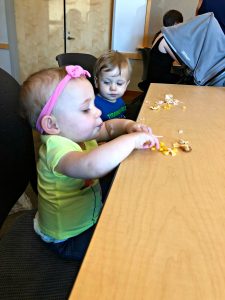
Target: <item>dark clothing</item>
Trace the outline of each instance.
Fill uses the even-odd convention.
[[[158,48],[161,41],[162,41],[163,37],[161,37],[155,44],[152,48],[151,50],[149,67],[148,74],[148,78],[150,82],[163,83],[175,83],[179,80],[179,76],[175,75],[176,74],[171,74],[171,69],[174,61],[168,53],[164,53],[160,52]]]
[[[147,92],[150,83],[176,83],[180,80],[180,76],[177,74],[173,74],[171,73],[171,69],[173,65],[173,61],[174,61],[171,56],[167,53],[164,53],[160,52],[158,48],[161,41],[162,41],[163,37],[161,37],[154,45],[151,50],[150,54],[150,58],[149,62],[147,79],[143,81],[138,84],[139,88],[145,92]]]
[[[198,11],[198,15],[200,15],[209,12],[213,12],[215,17],[218,21],[224,33],[225,33],[225,0],[203,0],[202,4]]]
[[[91,239],[96,225],[95,225],[78,235],[70,238],[64,241],[65,242],[53,243],[54,242],[49,243],[45,243],[45,245],[58,255],[63,258],[66,259],[70,259],[80,261],[84,260],[83,259]]]
[[[141,108],[145,97],[145,93],[142,93],[136,97],[132,102],[132,103],[127,104],[127,112],[126,116],[128,120],[129,119],[136,121]],[[101,185],[101,182],[100,183]]]

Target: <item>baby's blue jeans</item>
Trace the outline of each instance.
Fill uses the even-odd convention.
[[[54,252],[61,257],[65,259],[69,259],[73,260],[82,261],[83,259],[91,239],[95,228],[95,225],[94,225],[82,233],[74,237],[70,238],[63,242],[55,243],[45,243],[47,246],[49,248]]]

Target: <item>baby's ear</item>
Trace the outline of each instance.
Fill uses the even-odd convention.
[[[52,135],[59,134],[60,130],[57,123],[56,118],[53,116],[44,116],[41,121],[41,125],[45,133],[50,134],[48,135]]]

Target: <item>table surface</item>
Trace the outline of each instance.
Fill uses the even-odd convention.
[[[164,156],[161,152],[146,150],[135,150],[120,166],[82,266],[69,299],[105,300],[110,299],[114,300],[169,299],[186,300],[201,299],[225,299],[225,132],[225,88],[159,84],[151,84],[142,107],[138,120],[151,126],[155,134],[164,136],[161,140],[168,146],[181,138],[189,140],[193,150],[188,153],[181,151],[175,156]],[[156,111],[149,108],[154,102],[164,98],[165,94],[172,94],[183,103],[168,110],[162,109]]]

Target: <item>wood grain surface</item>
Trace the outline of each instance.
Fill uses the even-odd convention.
[[[169,145],[180,138],[188,139],[193,149],[189,154],[181,151],[175,156],[164,156],[161,152],[146,150],[135,150],[120,166],[78,277],[70,296],[70,300],[93,299],[134,300],[163,300],[225,299],[225,153],[225,88],[156,84],[152,84],[147,95],[138,120],[151,126],[155,134],[163,136],[162,141]],[[168,110],[162,109],[158,111],[154,111],[149,108],[154,102],[164,98],[165,94],[172,94],[183,103]]]

